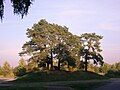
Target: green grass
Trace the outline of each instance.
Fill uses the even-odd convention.
[[[64,86],[74,88],[76,90],[89,90],[97,86],[97,87],[103,84],[105,78],[102,76],[92,72],[77,71],[75,72],[58,71],[57,71],[48,71],[44,72],[40,72],[30,73],[21,77],[20,76],[17,80],[10,82],[8,82],[9,85],[9,83],[13,84],[13,86],[7,87],[0,87],[0,90],[49,90],[43,86],[45,86],[50,84],[51,87],[53,85],[58,86]],[[45,83],[50,83],[48,84]]]
[[[22,76],[24,77],[20,77],[14,82],[44,82],[59,81],[75,81],[78,80],[76,81],[80,80],[84,80],[99,79],[103,79],[105,78],[101,75],[95,74],[97,73],[89,72],[79,71],[73,72],[59,71],[49,71],[45,72],[40,72],[32,73]]]

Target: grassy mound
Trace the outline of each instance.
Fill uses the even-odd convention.
[[[103,79],[103,76],[97,74],[92,72],[88,72],[80,71],[73,72],[59,71],[47,71],[45,72],[37,72],[28,74],[18,78],[15,82],[24,82],[22,81],[27,82],[43,82],[58,81],[69,81],[84,80],[99,79]]]

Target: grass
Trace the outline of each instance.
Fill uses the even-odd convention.
[[[18,78],[15,82],[44,82],[59,81],[75,81],[78,80],[76,81],[81,80],[86,80],[99,79],[103,79],[105,78],[101,75],[95,74],[97,73],[89,72],[79,71],[73,72],[59,71],[49,71],[45,72],[40,72],[32,73],[25,75],[22,77]]]
[[[90,72],[78,71],[74,72],[58,71],[48,71],[44,72],[40,72],[30,73],[21,77],[20,77],[16,80],[9,83],[8,81],[8,84],[13,84],[13,86],[5,87],[6,86],[0,87],[0,90],[47,90],[49,89],[43,86],[53,86],[51,87],[58,86],[62,86],[74,88],[76,90],[89,90],[97,86],[97,87],[101,85],[105,84],[106,81],[104,81],[105,78],[101,75],[95,74],[97,73]]]

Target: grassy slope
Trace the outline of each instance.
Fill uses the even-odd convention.
[[[48,88],[43,87],[45,86],[62,86],[74,88],[76,90],[89,90],[97,86],[97,87],[105,83],[104,79],[103,81],[104,77],[95,73],[91,72],[87,72],[81,71],[73,72],[57,71],[48,71],[46,72],[41,72],[31,73],[26,75],[22,77],[20,77],[16,80],[12,82],[9,83],[13,83],[13,86],[7,87],[0,87],[0,90],[48,90]],[[58,82],[53,82],[56,81]],[[52,85],[51,83],[52,81]],[[49,84],[46,84],[47,83]]]
[[[103,79],[104,77],[95,73],[91,72],[86,72],[82,71],[72,72],[58,71],[49,71],[47,72],[41,72],[31,73],[17,79],[15,82],[24,82],[22,81],[27,82],[44,82],[59,81],[69,81],[84,80],[99,79]]]

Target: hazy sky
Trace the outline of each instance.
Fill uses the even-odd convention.
[[[13,15],[13,11],[11,5],[10,0],[5,0],[5,9],[4,18],[2,23],[0,23],[0,33],[1,31],[0,38],[1,43],[0,46],[0,64],[2,64],[5,60],[9,61],[11,65],[16,65],[19,59],[18,53],[20,52],[22,48],[21,48],[23,44],[27,41],[26,33],[26,29],[32,27],[33,24],[38,22],[41,19],[46,19],[48,22],[55,23],[69,27],[69,31],[75,34],[79,35],[86,32],[94,32],[104,37],[102,41],[102,47],[103,51],[102,53],[104,57],[104,61],[110,63],[112,63],[120,61],[120,0],[35,0],[35,1],[29,10],[29,14],[23,18],[22,20],[20,16]]]

